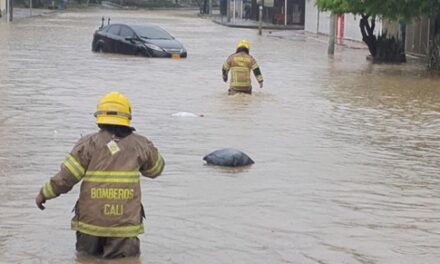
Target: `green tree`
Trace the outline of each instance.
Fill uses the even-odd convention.
[[[415,17],[419,17],[423,15],[431,16],[435,14],[439,14],[440,8],[440,0],[317,0],[316,4],[320,10],[326,11],[330,11],[336,14],[350,13],[361,16],[360,23],[359,24],[363,40],[367,45],[372,56],[375,58],[380,54],[385,53],[377,51],[382,47],[382,43],[387,47],[395,47],[399,45],[394,45],[395,40],[381,37],[379,43],[377,38],[374,34],[376,17],[388,19],[392,21],[396,21],[405,22],[409,21]]]

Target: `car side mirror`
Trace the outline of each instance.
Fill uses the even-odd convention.
[[[125,40],[127,41],[134,42],[135,40],[135,38],[133,37],[126,37]]]

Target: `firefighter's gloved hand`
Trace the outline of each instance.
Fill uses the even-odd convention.
[[[37,206],[40,210],[44,210],[45,208],[43,204],[46,202],[46,199],[41,192],[37,195],[37,196],[35,200]]]
[[[261,88],[263,88],[263,82],[259,82],[260,89]]]

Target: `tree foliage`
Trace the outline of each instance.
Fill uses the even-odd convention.
[[[331,11],[337,14],[350,13],[357,15],[363,15],[371,17],[379,17],[386,18],[390,20],[407,20],[424,15],[428,15],[429,16],[440,13],[440,0],[316,0],[316,3],[319,8],[324,11]]]

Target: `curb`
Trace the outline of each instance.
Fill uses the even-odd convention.
[[[223,22],[212,19],[211,21],[214,23],[225,26],[233,28],[244,28],[253,29],[257,29],[260,27],[257,25],[244,25],[228,23]],[[262,29],[279,30],[304,30],[304,26],[293,26],[288,27],[282,26],[272,25],[274,26],[268,25],[264,25],[263,24]]]

